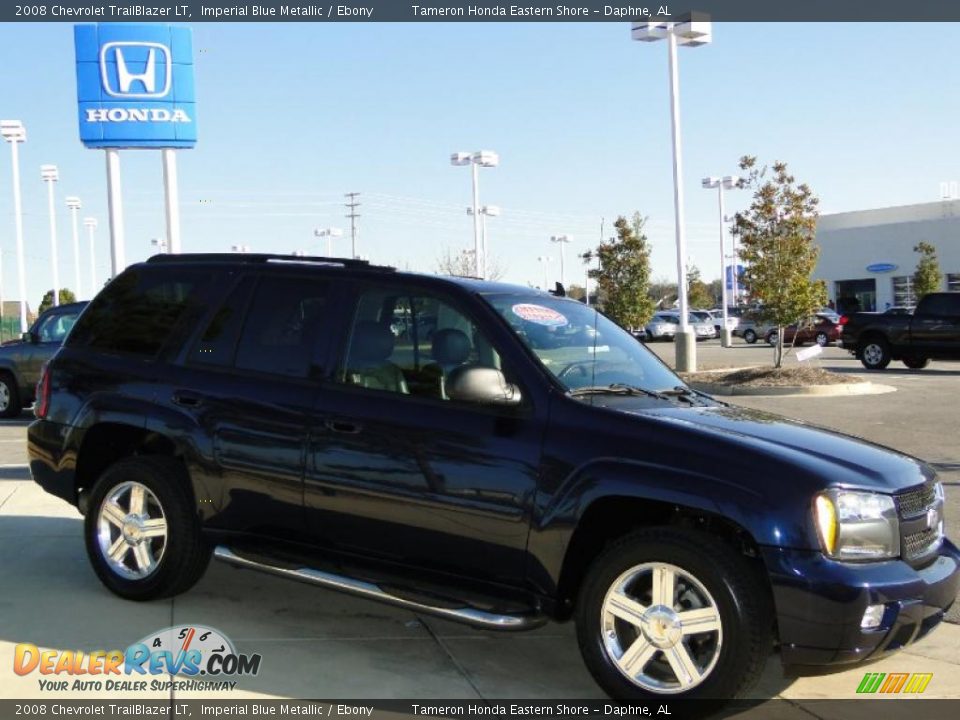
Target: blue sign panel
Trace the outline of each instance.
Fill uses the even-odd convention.
[[[161,24],[80,24],[75,26],[75,39],[80,139],[89,148],[125,147],[168,148],[189,148],[195,145],[197,138],[196,109],[191,29]]]
[[[733,289],[733,275],[734,265],[727,265],[725,268],[725,278],[727,290],[732,291]],[[742,287],[739,289],[743,289],[742,284],[742,278],[744,271],[744,265],[736,265],[738,283]]]
[[[898,265],[891,263],[884,263],[876,263],[866,266],[866,271],[873,273],[882,273],[891,272],[897,269]]]

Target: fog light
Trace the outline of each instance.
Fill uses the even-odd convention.
[[[880,626],[885,612],[885,605],[881,604],[867,606],[861,621],[861,629],[870,630],[875,629]]]

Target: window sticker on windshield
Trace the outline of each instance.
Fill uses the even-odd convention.
[[[564,315],[550,308],[540,305],[534,304],[523,303],[512,305],[512,312],[518,317],[529,322],[549,327],[559,327],[566,326],[569,321]]]

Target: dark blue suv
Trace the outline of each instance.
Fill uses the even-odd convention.
[[[125,270],[92,301],[43,375],[28,445],[33,478],[48,491],[78,506],[85,516],[85,542],[94,571],[111,592],[142,601],[187,591],[202,575],[210,557],[487,628],[522,631],[548,621],[575,620],[584,660],[603,690],[617,698],[731,698],[747,691],[775,647],[787,666],[857,663],[908,644],[931,630],[958,596],[958,549],[943,536],[943,488],[928,465],[892,450],[761,412],[729,406],[691,389],[624,330],[582,303],[512,285],[402,273],[352,260],[256,255],[162,256]]]

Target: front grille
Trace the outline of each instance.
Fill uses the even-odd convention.
[[[903,536],[903,544],[902,551],[905,559],[913,559],[921,557],[932,550],[939,544],[941,538],[939,527],[935,527]]]
[[[927,484],[920,488],[908,491],[895,496],[898,512],[901,518],[908,518],[917,516],[926,512],[934,503],[936,499],[935,488],[933,484]]]

